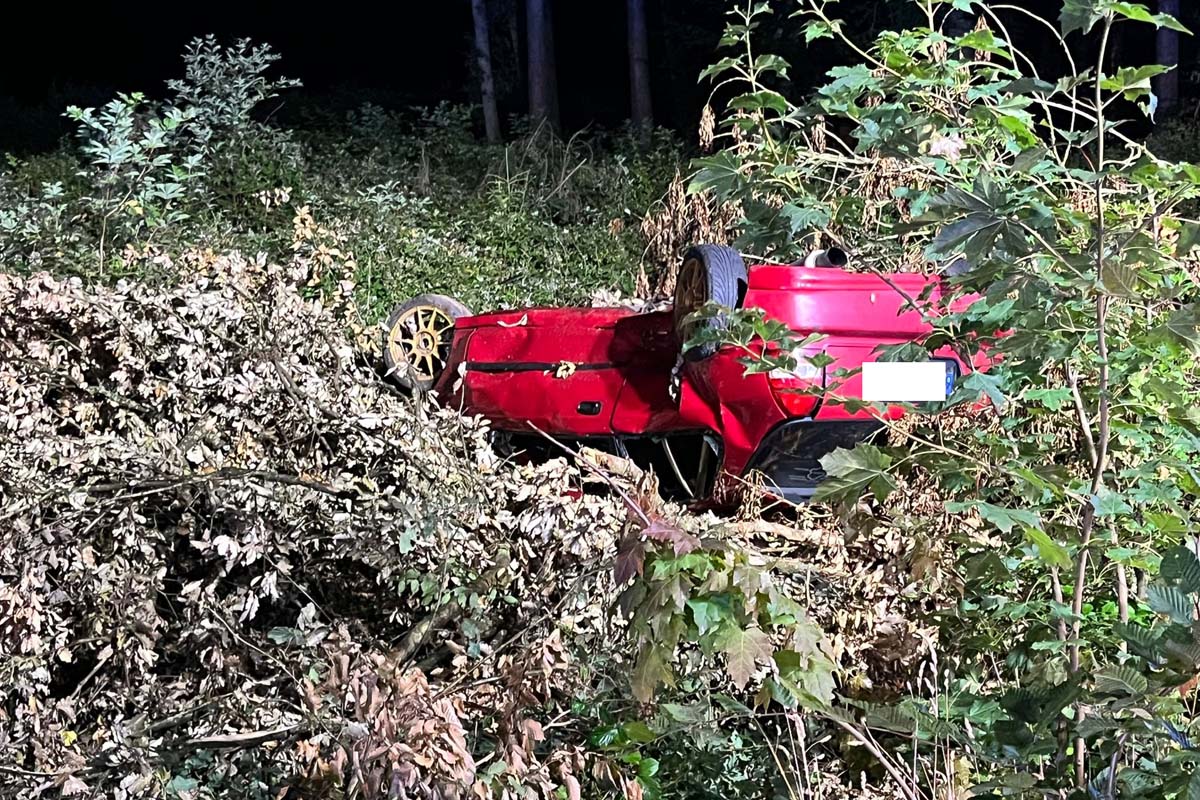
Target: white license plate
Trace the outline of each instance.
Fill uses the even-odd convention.
[[[948,387],[952,379],[949,362],[943,361],[922,362],[864,362],[862,366],[862,399],[869,402],[925,402],[946,400]]]

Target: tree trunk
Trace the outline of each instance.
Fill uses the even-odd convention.
[[[527,64],[528,96],[529,114],[535,126],[549,119],[550,109],[546,36],[546,0],[526,0],[527,48],[528,55]]]
[[[503,8],[501,13],[506,13],[515,77],[516,88],[514,94],[519,93],[521,87],[526,86],[526,61],[523,55],[521,44],[521,12],[522,4],[521,0],[509,0]]]
[[[1179,33],[1164,27],[1158,30],[1157,35],[1156,62],[1162,65],[1172,67],[1171,71],[1156,77],[1156,93],[1158,100],[1157,116],[1166,117],[1175,109],[1179,100]],[[1178,18],[1180,14],[1180,0],[1158,0],[1158,11]]]
[[[631,100],[631,119],[640,136],[645,139],[648,135],[653,123],[649,74],[648,53],[646,25],[645,0],[627,0],[627,33],[629,53],[630,86]]]
[[[548,117],[553,128],[558,131],[560,127],[560,115],[557,79],[556,50],[554,28],[553,0],[545,0],[545,9],[546,13],[544,31],[546,73],[548,104]]]
[[[501,130],[495,92],[488,27],[486,0],[472,0],[472,10],[474,25],[475,52],[480,82],[480,90],[487,140],[491,143],[501,142]]]

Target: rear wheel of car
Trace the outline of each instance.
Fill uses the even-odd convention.
[[[697,245],[687,251],[678,275],[674,298],[674,322],[676,334],[682,344],[686,344],[701,327],[718,328],[727,324],[721,316],[703,320],[688,320],[688,316],[712,302],[731,309],[740,307],[747,284],[747,270],[739,253],[732,248],[718,245]],[[715,343],[705,343],[684,351],[684,358],[690,361],[700,360],[714,354],[720,346]]]
[[[388,377],[404,387],[417,391],[429,391],[448,363],[455,322],[459,318],[472,315],[471,310],[457,299],[438,294],[422,294],[395,307],[386,321],[383,354]]]

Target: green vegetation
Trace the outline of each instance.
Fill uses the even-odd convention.
[[[479,309],[523,303],[586,302],[597,288],[629,293],[644,250],[638,224],[681,165],[679,147],[661,131],[644,147],[631,132],[579,134],[563,142],[545,127],[522,132],[507,146],[481,144],[472,133],[470,109],[447,106],[397,113],[368,104],[342,118],[309,113],[301,127],[285,129],[260,118],[270,102],[297,84],[268,76],[277,55],[245,41],[224,47],[211,38],[194,41],[184,56],[184,78],[169,83],[169,99],[155,102],[140,94],[122,95],[98,109],[71,108],[67,113],[78,126],[77,136],[55,153],[8,161],[0,175],[0,259],[9,269],[50,271],[107,279],[126,277],[170,281],[178,276],[161,259],[198,247],[283,258],[291,251],[296,225],[319,227],[323,246],[354,257],[360,302],[374,319],[403,298],[429,290],[452,294]]]
[[[947,39],[932,25],[937,3],[918,1],[928,26],[880,34],[873,44],[855,42],[830,1],[802,0],[808,40],[838,39],[857,54],[856,63],[835,69],[807,105],[797,106],[769,86],[789,65],[754,49],[756,28],[771,23],[769,6],[736,13],[726,38],[734,54],[711,70],[745,91],[731,102],[725,130],[737,134],[719,154],[701,160],[693,185],[745,208],[741,247],[792,259],[819,238],[856,249],[873,270],[936,269],[963,255],[972,268],[954,279],[952,298],[910,298],[936,328],[922,343],[883,348],[888,360],[922,360],[947,345],[969,360],[986,354],[992,369],[966,378],[938,414],[988,401],[971,426],[948,427],[936,416],[895,431],[887,448],[868,444],[828,455],[821,497],[852,510],[867,497],[877,510],[863,524],[892,513],[900,483],[933,482],[943,507],[910,522],[914,536],[944,543],[962,595],[954,607],[938,611],[940,672],[905,699],[858,716],[810,705],[820,714],[885,738],[875,758],[894,777],[904,776],[903,797],[940,797],[960,789],[958,772],[939,773],[936,764],[964,763],[976,793],[1016,796],[1195,797],[1200,790],[1192,681],[1200,667],[1200,642],[1195,635],[1200,446],[1197,236],[1200,165],[1162,160],[1124,134],[1120,121],[1150,99],[1150,79],[1166,68],[1110,65],[1107,44],[1116,26],[1180,27],[1173,18],[1114,0],[1069,0],[1061,15],[1061,30],[1096,38],[1094,62],[1065,75],[1037,75],[987,3],[954,2],[981,15],[974,32]],[[780,338],[751,312],[741,312],[719,339]],[[1182,126],[1174,125],[1155,142],[1165,154],[1178,152]],[[967,310],[951,312],[949,302],[971,292],[980,296]],[[750,368],[795,367],[789,356]]]

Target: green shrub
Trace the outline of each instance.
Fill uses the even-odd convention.
[[[529,129],[519,123],[509,145],[489,145],[474,138],[470,108],[443,104],[427,109],[392,111],[367,103],[340,120],[327,114],[307,115],[303,127],[283,129],[260,116],[267,102],[299,84],[269,75],[279,57],[267,47],[240,40],[227,47],[210,36],[191,41],[184,56],[184,77],[169,82],[170,100],[154,104],[141,95],[123,95],[98,109],[73,108],[68,114],[78,127],[77,139],[51,155],[11,162],[0,175],[0,252],[13,267],[116,277],[145,266],[140,256],[127,263],[124,253],[177,252],[194,245],[287,257],[293,244],[293,219],[304,207],[358,262],[359,299],[372,318],[384,316],[393,303],[428,290],[455,295],[477,308],[528,303],[585,303],[598,288],[629,291],[644,248],[638,228],[642,215],[661,195],[679,166],[679,145],[666,133],[656,132],[649,146],[641,146],[630,131],[585,133],[562,140],[548,128]]]
[[[148,108],[142,94],[121,95],[100,109],[70,107],[66,114],[79,125],[80,151],[86,163],[81,173],[90,191],[80,198],[87,218],[99,227],[96,231],[99,267],[102,273],[105,267],[105,251],[112,239],[127,242],[150,239],[157,229],[182,222],[188,218],[189,194],[203,170],[203,153],[187,147],[185,138],[191,133],[192,114],[177,107]]]
[[[205,201],[213,212],[230,216],[251,230],[288,224],[291,215],[277,213],[281,203],[271,201],[281,191],[290,197],[304,185],[303,162],[300,148],[289,133],[259,120],[255,115],[265,103],[286,90],[300,86],[299,80],[267,77],[267,72],[280,57],[268,45],[254,45],[245,38],[223,47],[212,35],[192,40],[184,54],[185,76],[168,82],[175,104],[189,113],[196,151],[203,153],[206,170]]]
[[[23,171],[25,164],[14,160],[10,162],[11,171],[0,174],[0,259],[5,263],[22,264],[31,269],[39,269],[47,262],[52,265],[64,263],[78,246],[81,238],[78,227],[72,223],[70,209],[62,180],[37,182],[40,176],[36,166],[27,174]]]
[[[826,0],[801,0],[808,40],[834,39],[856,54],[801,106],[771,88],[789,65],[776,55],[755,53],[753,31],[771,11],[764,3],[738,12],[725,37],[736,53],[709,70],[740,89],[725,117],[726,148],[698,162],[693,186],[743,206],[742,246],[789,259],[818,242],[849,243],[862,270],[934,272],[964,256],[971,268],[944,284],[951,299],[972,299],[958,308],[928,294],[908,299],[932,327],[920,344],[880,345],[878,360],[924,360],[950,346],[968,363],[986,357],[988,371],[969,373],[938,411],[962,414],[957,426],[911,412],[907,425],[889,424],[889,440],[836,451],[821,460],[829,475],[814,498],[838,504],[856,535],[874,537],[881,520],[904,515],[904,486],[936,485],[943,506],[911,517],[912,534],[952,549],[962,597],[931,619],[942,629],[933,676],[911,683],[911,698],[881,706],[854,701],[822,713],[867,746],[878,766],[908,778],[907,799],[959,796],[1194,798],[1200,790],[1194,740],[1200,725],[1188,696],[1200,668],[1194,621],[1200,569],[1193,551],[1200,500],[1200,417],[1193,401],[1200,389],[1200,311],[1195,252],[1200,226],[1185,210],[1200,198],[1200,165],[1161,160],[1114,125],[1121,99],[1149,104],[1150,78],[1166,68],[1109,66],[1105,59],[1114,26],[1180,27],[1177,21],[1139,5],[1108,0],[1071,0],[1061,12],[1062,37],[1078,32],[1096,39],[1095,62],[1063,76],[1021,74],[1030,61],[1001,38],[997,5],[955,1],[991,24],[956,38],[935,27],[935,2],[915,0],[928,24],[882,34],[861,45]],[[730,330],[704,333],[725,341],[749,325],[764,339],[790,340],[749,311],[734,313]],[[861,401],[840,397],[836,384],[853,374],[833,369],[824,402],[860,408]],[[753,362],[754,370],[796,368],[786,350]],[[1165,153],[1192,134],[1175,124],[1157,142]],[[919,766],[965,762],[963,779]],[[1137,575],[1160,575],[1139,594]]]

